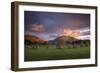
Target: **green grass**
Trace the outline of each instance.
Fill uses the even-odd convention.
[[[47,60],[54,60],[69,59],[79,59],[90,58],[90,50],[89,46],[85,46],[79,47],[70,48],[64,45],[63,46],[59,48],[59,46],[57,49],[55,45],[49,45],[51,46],[45,45],[43,46],[39,46],[41,47],[36,49],[32,48],[25,48],[25,49],[24,53],[25,51],[24,57],[25,59],[23,60],[28,61],[32,61]]]

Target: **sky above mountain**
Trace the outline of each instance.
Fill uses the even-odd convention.
[[[25,26],[24,24],[25,29],[24,27],[25,31],[25,36],[26,34],[29,35],[34,35],[39,37],[42,38],[49,40],[55,39],[56,37],[61,36],[68,36],[75,37],[81,39],[90,39],[90,14],[81,14],[77,13],[79,14],[75,13],[66,13],[50,12],[45,12],[29,11],[24,11],[24,22]]]

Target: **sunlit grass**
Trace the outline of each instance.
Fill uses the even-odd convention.
[[[26,47],[24,52],[25,52],[24,56],[24,60],[27,61],[32,61],[47,60],[54,60],[69,59],[79,59],[90,58],[90,50],[89,46],[85,46],[79,47],[81,46],[75,47],[69,47],[65,45],[60,46],[60,47],[56,45],[43,45],[39,46],[39,47],[34,49],[33,47],[32,49],[32,46],[27,47],[29,48]]]

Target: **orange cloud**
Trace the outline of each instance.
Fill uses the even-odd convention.
[[[63,30],[63,35],[67,36],[76,37],[80,36],[80,31],[76,30],[66,29]]]
[[[31,29],[33,32],[39,32],[39,33],[44,31],[44,26],[40,24],[32,24]]]

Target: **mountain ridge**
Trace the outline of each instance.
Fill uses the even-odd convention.
[[[36,36],[30,35],[25,35],[24,37],[25,41],[36,42],[43,43],[48,41],[46,40],[45,40]]]
[[[88,40],[84,40],[78,39],[74,37],[68,36],[60,36],[56,37],[54,40],[45,40],[36,36],[30,35],[25,35],[24,37],[26,42],[40,43],[44,43],[53,44],[61,44],[74,43],[85,41],[90,41]]]

